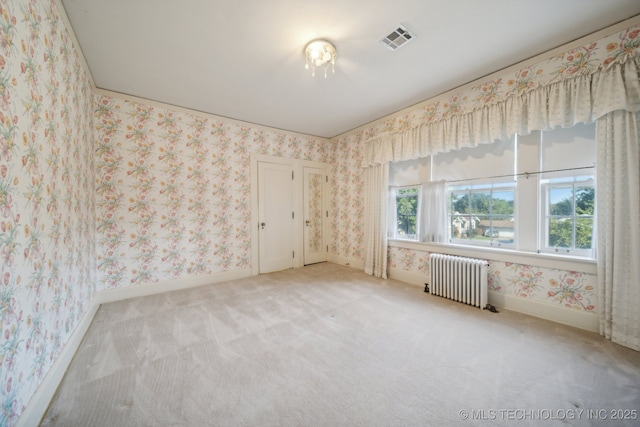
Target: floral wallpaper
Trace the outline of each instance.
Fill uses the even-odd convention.
[[[0,0],[0,337],[0,425],[11,425],[15,423],[89,306],[95,291],[95,232],[93,123],[92,114],[92,87],[69,33],[61,20],[55,0]]]
[[[595,314],[597,275],[507,262],[488,260],[489,264],[488,275],[488,290],[497,292],[512,296],[534,300],[566,308]],[[429,278],[429,252],[399,247],[390,247],[388,253],[389,267],[412,273],[419,273]],[[486,254],[482,254],[479,258],[486,259]]]
[[[152,105],[93,94],[90,76],[85,72],[81,56],[60,15],[57,0],[0,0],[0,392],[1,396],[0,425],[14,425],[99,290],[242,269],[250,267],[250,157],[252,153],[332,163],[331,253],[347,260],[362,261],[364,204],[361,166],[364,143],[373,137],[465,112],[508,96],[522,94],[542,83],[595,71],[639,54],[640,25],[499,78],[483,81],[469,91],[448,94],[329,141]],[[595,312],[595,275],[492,261],[490,269],[491,290],[586,312]],[[428,252],[391,247],[389,254],[390,267],[428,274]]]
[[[362,261],[364,257],[364,198],[363,191],[364,181],[360,166],[362,159],[363,144],[368,135],[364,132],[355,131],[333,140],[333,154],[331,160],[332,166],[332,194],[331,207],[332,215],[330,252],[334,255],[348,259]]]
[[[331,249],[333,254],[346,260],[363,261],[364,182],[359,170],[366,142],[386,134],[399,133],[426,123],[433,123],[455,115],[465,114],[487,105],[503,101],[510,96],[521,96],[541,86],[576,76],[592,74],[602,69],[638,56],[640,52],[640,25],[636,25],[622,31],[567,51],[530,66],[497,76],[492,76],[482,80],[475,86],[428,100],[407,111],[393,115],[333,139],[334,147],[333,161],[332,240]],[[595,275],[524,265],[491,261],[489,287],[495,291],[509,294],[522,298],[536,299],[568,308],[588,312],[595,312]],[[404,248],[390,247],[388,255],[389,267],[409,272],[428,274],[428,253]]]
[[[94,107],[96,128],[97,262],[98,290],[250,268],[250,159],[252,153],[330,163],[331,148],[328,140],[261,128],[152,106],[105,96],[95,96]]]

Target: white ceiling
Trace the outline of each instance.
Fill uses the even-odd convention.
[[[266,126],[323,137],[332,137],[628,18],[640,13],[640,1],[634,0],[229,0],[61,0],[98,88],[108,90]],[[338,52],[335,72],[326,79],[318,72],[314,78],[304,67],[303,47],[314,38],[326,38],[334,43]],[[404,25],[418,37],[395,52],[389,50],[378,41],[400,24]]]

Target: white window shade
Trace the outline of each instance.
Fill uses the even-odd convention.
[[[466,148],[445,153],[440,153],[433,157],[433,180],[460,181],[481,179],[494,176],[513,175],[515,168],[515,136],[508,140]]]
[[[542,174],[542,178],[548,178],[568,176],[574,176],[583,174],[580,170],[576,170],[562,171],[568,169],[591,167],[595,165],[595,124],[578,124],[569,128],[563,128],[559,127],[552,130],[542,132],[541,139],[541,171],[555,171]],[[585,169],[584,174],[588,175],[593,174],[593,170]]]
[[[391,162],[389,165],[389,184],[396,187],[411,185],[417,185],[429,179],[429,158],[422,158],[396,162]]]

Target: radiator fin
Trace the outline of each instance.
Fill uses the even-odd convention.
[[[456,301],[482,308],[486,307],[487,303],[487,276],[488,264],[486,260],[470,258],[435,253],[430,255],[430,274],[431,294],[441,296]]]

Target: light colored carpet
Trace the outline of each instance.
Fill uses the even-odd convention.
[[[496,314],[423,293],[421,287],[376,279],[348,267],[326,263],[293,270],[102,305],[41,423],[45,426],[350,426],[598,425],[638,425],[638,420],[611,422],[616,413],[633,419],[632,411],[640,409],[640,354],[591,333],[507,311]]]

